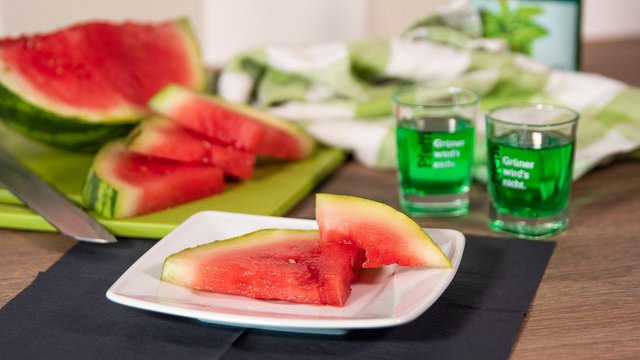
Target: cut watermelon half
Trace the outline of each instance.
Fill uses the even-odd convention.
[[[86,207],[91,210],[106,218],[124,218],[148,213],[169,208],[190,201],[222,192],[224,188],[224,176],[222,170],[211,166],[194,164],[183,164],[157,159],[127,151],[122,143],[116,141],[105,146],[99,151],[94,160],[83,189],[83,200]]]
[[[363,265],[364,268],[377,268],[383,265],[396,264],[402,266],[427,266],[437,268],[451,268],[452,266],[448,258],[421,227],[406,215],[385,204],[357,197],[328,194],[316,194],[316,216],[322,241],[332,243],[354,244],[359,248],[364,249],[366,260]]]
[[[202,88],[206,82],[198,47],[188,22],[183,20],[155,23],[124,23],[94,22],[84,23],[47,34],[0,39],[0,116],[12,127],[34,138],[69,149],[97,149],[108,139],[122,134],[131,128],[130,124],[150,114],[146,104],[150,97],[170,82],[193,88]]]
[[[357,277],[362,261],[362,251],[353,246],[342,244],[321,244],[317,230],[295,230],[265,229],[226,240],[217,241],[178,252],[166,258],[162,271],[161,280],[194,289],[266,299],[281,300],[299,303],[344,306],[351,291],[350,285]]]
[[[232,104],[214,96],[210,96],[176,85],[169,85],[153,98],[150,103],[150,107],[158,113],[170,118],[181,126],[203,135],[218,143],[231,145],[237,149],[251,152],[257,155],[278,159],[291,160],[298,159],[308,156],[314,150],[314,140],[301,129],[285,120],[251,107],[239,104]]]
[[[229,146],[221,146],[185,130],[173,122],[158,116],[144,121],[133,130],[127,139],[126,146],[128,150],[141,154],[163,159],[186,163],[196,163],[218,167],[226,173],[240,179],[248,179],[252,176],[255,163],[255,155],[250,153],[236,150]]]

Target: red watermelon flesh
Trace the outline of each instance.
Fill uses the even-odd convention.
[[[153,95],[168,83],[178,83],[188,87],[201,88],[204,83],[204,75],[200,61],[197,46],[192,39],[193,35],[184,21],[168,21],[159,23],[141,23],[127,22],[119,24],[104,22],[93,22],[76,25],[48,34],[5,39],[0,42],[0,81],[13,92],[35,105],[66,116],[76,116],[91,119],[116,118],[126,119],[139,117],[148,113],[146,103]]]
[[[185,130],[173,122],[163,118],[156,117],[145,121],[134,129],[127,140],[127,149],[137,153],[164,159],[187,163],[198,163],[218,167],[226,173],[240,179],[251,179],[255,163],[255,155],[250,153],[236,150],[229,146],[217,145],[210,141]]]
[[[150,103],[150,107],[157,112],[173,120],[181,126],[203,135],[218,143],[230,145],[237,149],[251,152],[257,155],[279,159],[291,160],[305,157],[313,151],[314,142],[310,136],[300,129],[284,120],[250,107],[238,104],[232,104],[213,96],[208,96],[177,85],[169,85],[153,98]]]
[[[352,244],[364,250],[366,259],[363,268],[376,268],[386,265],[396,264],[402,266],[425,266],[439,268],[451,268],[452,266],[448,258],[421,227],[406,215],[385,204],[370,200],[356,197],[330,194],[316,194],[316,216],[322,242]]]
[[[185,164],[153,158],[127,151],[122,143],[114,142],[102,148],[95,158],[83,191],[84,204],[90,209],[107,218],[124,218],[148,213],[169,208],[187,202],[222,192],[224,188],[224,176],[222,170],[211,166],[198,164]]]
[[[246,296],[261,299],[282,300],[299,303],[344,306],[351,291],[350,284],[356,280],[362,261],[362,252],[353,246],[341,244],[321,244],[317,230],[300,230],[266,229],[225,240],[210,243],[181,251],[166,258],[162,272],[162,280],[178,285],[200,290]]]

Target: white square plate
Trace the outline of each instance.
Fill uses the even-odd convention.
[[[239,296],[199,291],[177,286],[160,281],[163,262],[167,256],[186,248],[267,228],[317,229],[317,222],[313,220],[251,215],[213,211],[205,211],[193,215],[150,249],[127,270],[110,288],[106,294],[107,298],[123,305],[168,314],[198,319],[202,321],[226,325],[275,330],[332,334],[342,334],[354,329],[390,327],[399,325],[414,320],[432,305],[441,295],[451,282],[460,264],[465,244],[465,236],[458,231],[445,229],[425,229],[452,262],[453,269],[438,269],[390,266],[379,269],[364,269],[357,282],[352,285],[352,291],[344,307],[309,305],[277,301],[261,300]]]

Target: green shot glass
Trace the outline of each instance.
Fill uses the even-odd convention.
[[[475,133],[474,124],[478,106],[479,97],[472,91],[457,87],[432,87],[420,85],[415,85],[400,89],[393,97],[396,122],[396,133],[398,164],[399,192],[399,202],[404,211],[414,216],[454,216],[467,214],[469,206],[468,192],[470,187]]]
[[[565,229],[568,224],[568,208],[571,185],[576,132],[579,115],[576,111],[562,106],[543,104],[520,103],[507,105],[490,110],[486,116],[486,125],[488,160],[489,226],[492,230],[506,232],[525,238],[539,238],[552,235]]]

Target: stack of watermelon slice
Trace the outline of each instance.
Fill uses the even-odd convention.
[[[246,106],[230,104],[201,92],[206,83],[199,47],[187,21],[177,20],[157,23],[126,23],[92,22],[75,25],[49,34],[0,39],[0,119],[14,129],[45,143],[74,151],[99,151],[90,170],[83,194],[86,207],[107,218],[121,218],[152,212],[223,191],[225,179],[247,180],[251,178],[257,156],[285,160],[296,160],[313,152],[314,142],[308,135],[285,121]],[[128,135],[127,143],[109,142]]]
[[[306,133],[285,121],[251,108],[227,103],[213,96],[173,84],[166,87],[150,100],[150,106],[159,116],[146,120],[133,130],[125,143],[117,142],[109,144],[98,152],[85,184],[83,196],[86,207],[107,218],[121,218],[134,216],[164,209],[223,191],[226,177],[244,181],[251,178],[257,156],[283,160],[296,160],[307,156],[314,150],[314,141]]]

